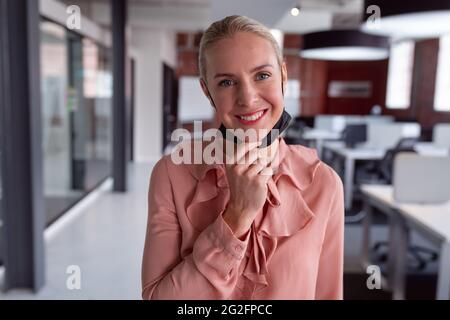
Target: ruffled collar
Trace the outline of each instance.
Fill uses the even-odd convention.
[[[315,215],[304,199],[303,194],[313,182],[316,171],[320,164],[319,158],[308,149],[294,146],[288,146],[281,137],[278,152],[278,168],[272,178],[268,183],[269,190],[264,211],[258,215],[252,226],[248,250],[249,258],[244,270],[243,275],[258,287],[263,288],[268,285],[266,276],[270,259],[275,251],[279,237],[290,237],[305,227]],[[200,164],[196,165],[188,165],[190,172],[198,182],[192,198],[186,210],[189,219],[195,228],[200,231],[215,220],[218,214],[224,210],[229,199],[229,190],[224,165],[218,164]],[[212,211],[217,214],[215,215],[208,214]]]

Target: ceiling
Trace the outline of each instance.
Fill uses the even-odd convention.
[[[305,33],[313,31],[341,28],[348,28],[359,27],[361,20],[364,0],[221,0],[129,0],[129,22],[132,26],[139,27],[161,28],[179,31],[197,31],[205,29],[210,23],[227,15],[236,14],[246,15],[259,21],[272,28],[291,33]],[[100,24],[107,26],[110,20],[110,0],[60,0],[68,4],[78,4],[84,14]],[[290,14],[290,9],[298,4],[300,8],[300,14],[295,17]]]

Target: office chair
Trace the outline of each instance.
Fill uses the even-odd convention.
[[[415,138],[402,138],[393,149],[388,149],[383,158],[379,161],[370,161],[361,166],[358,166],[355,170],[355,180],[354,182],[355,186],[363,184],[392,184],[392,173],[393,161],[397,153],[402,152],[415,152],[414,145],[418,140]],[[362,211],[354,215],[345,218],[347,223],[361,222],[365,215]]]
[[[414,149],[414,145],[418,142],[418,138],[401,138],[394,148],[386,150],[384,157],[378,162],[371,161],[364,166],[357,169],[356,178],[356,184],[392,184],[392,173],[393,163],[396,155],[401,152],[416,152]]]
[[[367,181],[358,181],[358,183],[392,184],[393,170],[393,163],[397,154],[401,152],[415,152],[414,147],[418,140],[417,138],[402,138],[393,149],[387,150],[385,155],[379,163],[369,165],[364,168],[370,172],[370,179]],[[408,266],[418,271],[426,269],[427,263],[429,263],[437,260],[438,254],[434,251],[424,247],[410,245],[408,249],[409,257]],[[388,242],[382,241],[374,244],[372,251],[376,256],[377,260],[382,263],[387,261],[388,253]]]

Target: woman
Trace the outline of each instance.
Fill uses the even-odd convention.
[[[333,170],[319,160],[314,150],[299,146],[287,146],[282,138],[277,138],[268,148],[265,156],[259,157],[262,135],[257,140],[242,144],[235,151],[232,164],[175,164],[168,155],[163,157],[153,169],[149,191],[149,214],[142,269],[142,295],[144,299],[341,299],[343,271],[343,191],[341,181]],[[279,47],[268,29],[259,23],[244,16],[231,16],[214,23],[205,31],[200,44],[199,61],[201,86],[223,126],[229,129],[272,129],[283,113],[283,93],[287,80],[286,66]]]

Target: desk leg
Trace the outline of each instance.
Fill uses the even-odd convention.
[[[438,277],[437,290],[436,300],[450,300],[450,242],[444,242],[441,247],[440,262]]]
[[[345,157],[344,188],[345,209],[347,209],[347,210],[351,209],[353,197],[353,190],[354,168],[354,159],[348,158],[350,157]]]
[[[391,229],[390,233],[388,262],[390,277],[390,282],[392,285],[392,300],[405,300],[405,293],[407,270],[407,255],[409,240],[409,231],[403,220],[397,214],[393,214],[390,219],[391,223],[390,227]]]

